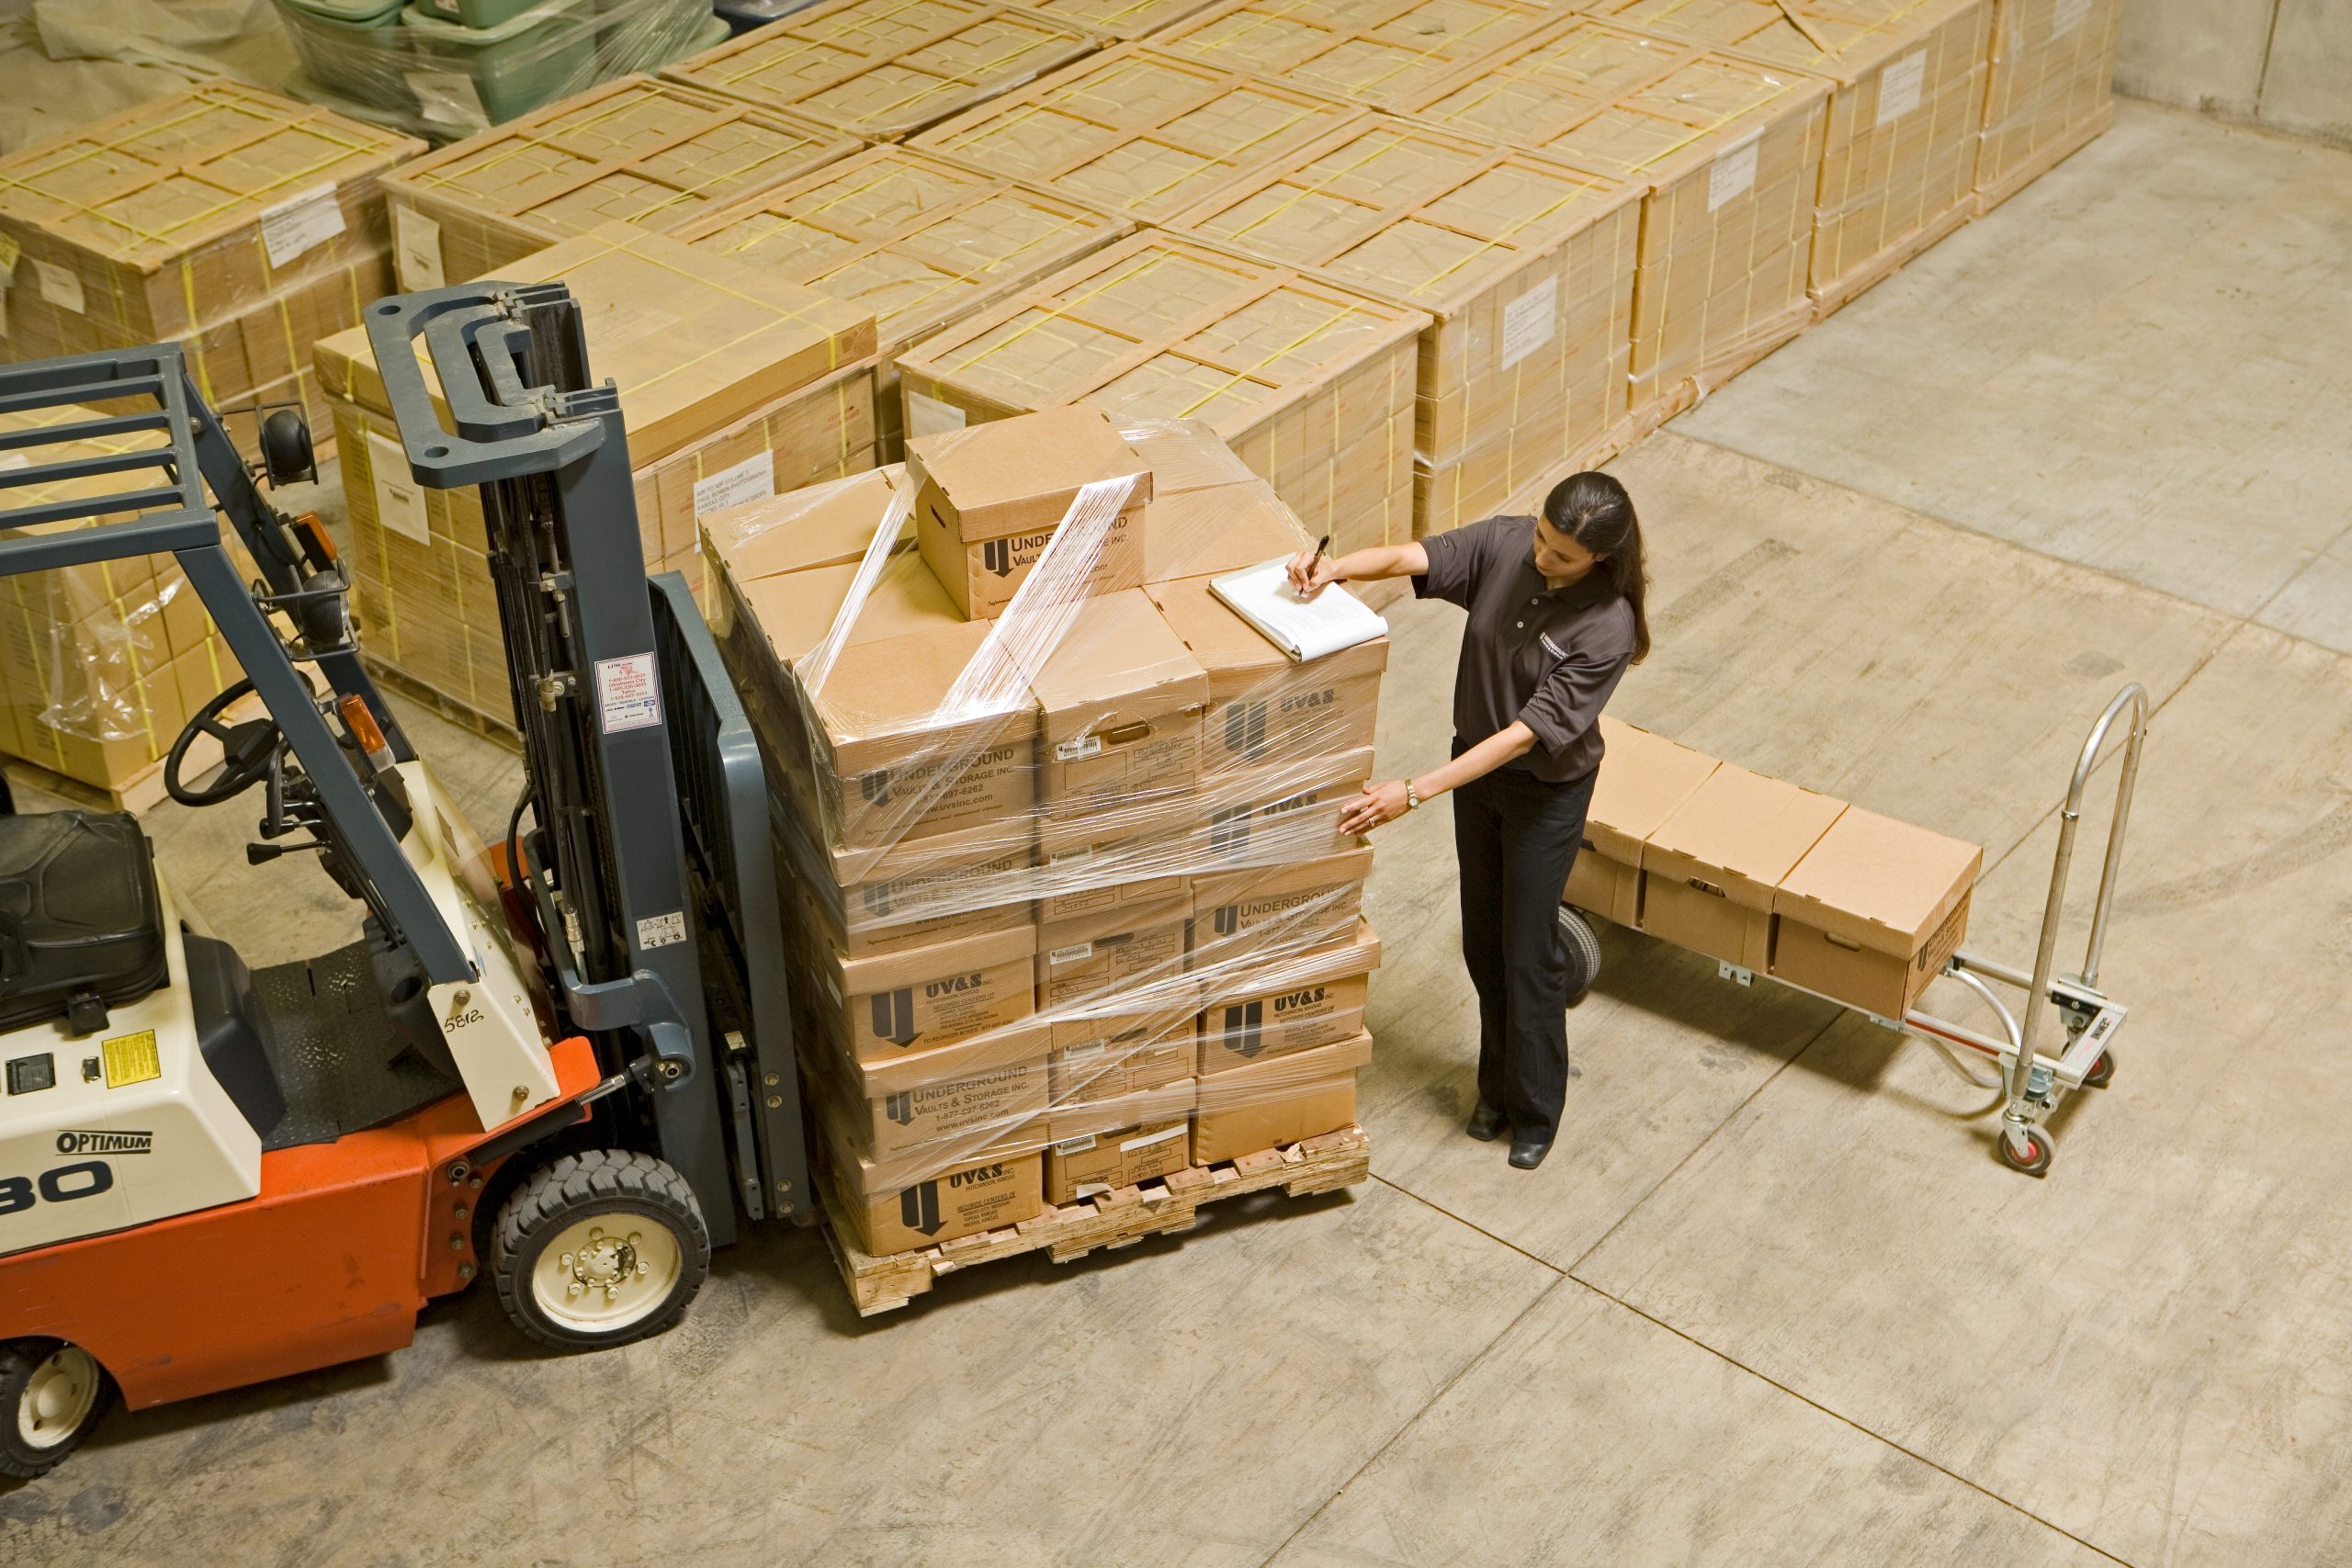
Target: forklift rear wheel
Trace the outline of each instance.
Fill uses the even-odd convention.
[[[80,1445],[104,1412],[109,1389],[106,1375],[94,1357],[77,1347],[54,1341],[18,1340],[0,1348],[0,1408],[12,1414],[0,1427],[0,1474],[28,1479],[45,1474]]]
[[[1602,955],[1600,942],[1586,915],[1564,903],[1557,910],[1557,939],[1566,964],[1567,976],[1566,1001],[1571,1007],[1582,998],[1600,972]]]
[[[523,1335],[552,1348],[578,1350],[616,1347],[659,1333],[677,1322],[707,1277],[710,1255],[709,1235],[690,1186],[671,1165],[645,1154],[617,1150],[592,1150],[560,1156],[523,1181],[501,1209],[492,1242],[492,1267],[501,1303]]]

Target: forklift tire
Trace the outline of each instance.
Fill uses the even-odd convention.
[[[74,1450],[93,1429],[111,1401],[112,1383],[96,1359],[78,1347],[54,1340],[20,1339],[0,1346],[0,1474],[28,1480],[45,1474]]]
[[[1600,942],[1587,916],[1564,903],[1557,911],[1557,940],[1567,973],[1566,1005],[1572,1007],[1581,1000],[1600,972],[1602,955]]]
[[[621,1346],[664,1331],[680,1318],[707,1276],[711,1248],[708,1233],[691,1187],[672,1166],[646,1154],[603,1148],[561,1156],[527,1177],[501,1207],[492,1236],[491,1265],[500,1302],[517,1329],[537,1343],[561,1350],[586,1350]]]

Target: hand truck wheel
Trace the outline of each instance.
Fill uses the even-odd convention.
[[[2084,1087],[2093,1089],[2102,1089],[2108,1086],[2114,1076],[2115,1063],[2111,1051],[2103,1050],[2085,1076],[2083,1081]]]
[[[2047,1133],[2039,1128],[2029,1129],[2025,1134],[2027,1149],[2022,1157],[2014,1148],[2008,1130],[2005,1127],[1996,1133],[1996,1150],[2003,1162],[2012,1169],[2037,1178],[2044,1176],[2050,1168],[2055,1151]]]
[[[1557,910],[1556,937],[1566,968],[1567,979],[1566,1004],[1574,1007],[1590,987],[1601,969],[1602,953],[1599,940],[1586,915],[1563,903]]]

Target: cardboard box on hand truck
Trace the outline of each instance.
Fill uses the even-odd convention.
[[[1628,927],[1639,925],[1644,849],[1649,838],[1716,771],[1717,760],[1603,715],[1599,720],[1605,750],[1588,813],[1586,829],[1564,891],[1564,902]]]
[[[1981,848],[1875,813],[1849,807],[1781,882],[1773,897],[1774,923],[1770,972],[1776,978],[1899,1021],[1963,940],[1973,886],[1982,863]]]
[[[1650,836],[1642,852],[1644,886],[1639,927],[1656,936],[1758,974],[1770,971],[1771,913],[1777,887],[1846,809],[1844,803],[1725,762],[1718,766]]]

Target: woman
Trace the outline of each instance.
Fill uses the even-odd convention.
[[[1597,719],[1625,669],[1649,651],[1641,537],[1633,502],[1621,482],[1601,472],[1579,472],[1551,491],[1541,517],[1497,516],[1414,543],[1361,550],[1333,559],[1304,551],[1289,565],[1293,585],[1308,597],[1331,582],[1412,576],[1418,596],[1447,600],[1468,611],[1454,693],[1453,761],[1415,779],[1369,783],[1340,819],[1344,831],[1367,832],[1450,791],[1460,791],[1453,813],[1462,893],[1463,950],[1481,1010],[1478,1101],[1466,1131],[1484,1142],[1510,1128],[1510,1164],[1525,1170],[1541,1165],[1555,1137],[1565,1100],[1566,971],[1555,937],[1556,908],[1579,845],[1602,749]]]

